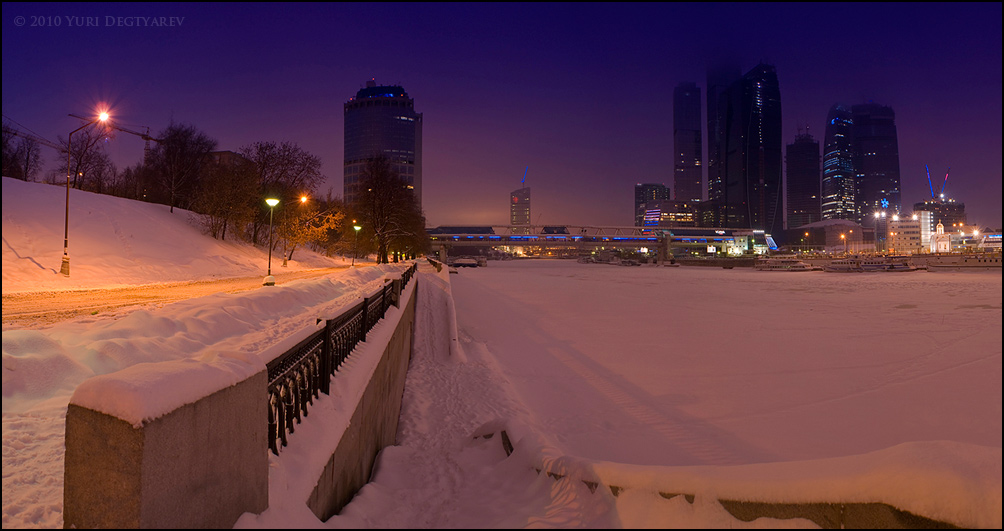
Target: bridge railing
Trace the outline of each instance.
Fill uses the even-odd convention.
[[[416,263],[402,273],[400,279],[388,283],[341,314],[325,321],[324,328],[311,335],[289,350],[267,364],[268,378],[268,418],[269,450],[277,456],[281,447],[287,446],[288,436],[308,413],[308,408],[321,393],[329,394],[331,378],[359,342],[366,340],[366,335],[383,316],[391,305],[398,305],[401,291],[411,279],[417,270]]]

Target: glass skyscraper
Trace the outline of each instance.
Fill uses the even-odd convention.
[[[724,90],[716,84],[717,104],[709,110],[709,128],[714,127],[715,131],[709,131],[709,205],[701,207],[702,224],[721,227],[745,228],[764,231],[769,234],[780,234],[783,228],[781,104],[779,86],[775,68],[766,64],[759,64]],[[709,86],[708,98],[714,97]]]
[[[825,129],[823,159],[822,194],[822,219],[845,219],[860,223],[860,211],[856,202],[857,176],[853,164],[852,134],[853,116],[844,105],[836,104],[829,110]]]
[[[728,99],[729,88],[741,77],[741,72],[737,66],[729,65],[724,65],[709,69],[707,76],[706,96],[707,146],[708,153],[707,162],[708,171],[707,184],[708,194],[706,198],[710,201],[720,201],[724,195],[724,164],[725,134],[726,114],[729,108]],[[718,222],[711,226],[720,226]]]
[[[795,228],[820,220],[820,163],[819,142],[806,132],[797,134],[794,142],[786,146],[786,181],[787,228]]]
[[[674,194],[677,201],[695,202],[702,200],[702,152],[701,129],[701,100],[700,89],[693,82],[685,82],[677,86],[674,91]]]
[[[352,204],[362,190],[363,172],[367,162],[377,156],[387,157],[392,169],[411,187],[420,208],[422,196],[422,114],[414,111],[414,102],[401,86],[379,86],[371,79],[354,97],[344,104],[344,139],[343,198],[346,204]]]
[[[853,159],[857,180],[857,203],[860,209],[861,223],[867,226],[875,226],[875,213],[886,213],[890,216],[901,212],[901,195],[897,132],[895,124],[895,114],[890,107],[872,103],[851,106],[853,122]]]

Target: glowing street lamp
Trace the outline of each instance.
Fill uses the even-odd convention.
[[[106,122],[109,118],[108,112],[101,112],[98,117],[90,121],[69,133],[67,143],[67,171],[66,194],[66,207],[64,221],[64,252],[60,269],[60,273],[65,276],[69,277],[68,236],[68,224],[70,184],[71,162],[72,140],[72,135],[76,132],[81,130],[97,122]]]
[[[271,273],[271,260],[272,238],[272,223],[274,206],[275,206],[279,203],[279,199],[267,198],[265,201],[270,208],[269,246],[268,272],[263,284],[265,286],[272,286],[275,284],[275,280]]]
[[[359,225],[354,225],[353,227],[355,235],[354,242],[354,254],[351,266],[354,267],[354,263],[358,253],[358,234],[362,227]]]

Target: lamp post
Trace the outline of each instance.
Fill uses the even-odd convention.
[[[359,225],[354,225],[353,227],[355,236],[354,241],[354,254],[352,262],[352,267],[354,267],[354,263],[358,253],[358,234],[362,227]]]
[[[279,203],[279,199],[267,198],[265,201],[270,208],[269,245],[268,272],[263,283],[264,286],[272,286],[275,284],[275,280],[271,273],[271,260],[272,238],[272,223],[274,207]]]
[[[99,121],[104,122],[108,120],[109,116],[107,112],[102,112],[98,117],[88,122],[82,126],[70,132],[68,136],[67,147],[67,171],[66,194],[66,205],[64,221],[64,252],[60,269],[60,273],[65,276],[69,277],[68,236],[68,224],[70,184],[71,163],[72,141],[72,135],[77,132]]]

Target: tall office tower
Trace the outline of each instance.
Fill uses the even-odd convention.
[[[420,208],[422,199],[422,114],[414,111],[414,103],[401,86],[377,86],[374,80],[366,81],[366,87],[358,91],[355,97],[344,104],[344,139],[343,198],[346,204],[352,204],[362,190],[363,174],[367,161],[382,155],[390,161],[392,170],[402,177],[413,191]]]
[[[830,110],[827,116],[824,140],[822,190],[822,219],[844,219],[861,223],[859,207],[856,202],[856,174],[853,163],[852,113],[844,106],[836,103]]]
[[[674,89],[674,193],[676,201],[686,201],[695,202],[702,200],[702,158],[700,89],[693,82],[683,82]]]
[[[718,114],[723,117],[718,175],[723,181],[718,192],[716,226],[762,230],[769,234],[780,235],[783,228],[781,106],[779,86],[775,69],[772,65],[759,64],[728,88],[719,98]]]
[[[531,221],[531,212],[530,191],[530,187],[523,187],[510,193],[510,225],[515,226],[530,225]]]
[[[820,160],[819,143],[807,133],[797,135],[794,142],[786,146],[786,164],[787,228],[796,228],[813,222],[820,221]]]
[[[897,134],[893,110],[889,107],[871,103],[852,106],[853,162],[857,177],[857,203],[860,209],[861,223],[866,226],[876,226],[877,217],[874,215],[887,212],[890,216],[901,212],[900,177]]]
[[[735,65],[724,65],[708,69],[706,91],[706,102],[707,110],[706,117],[707,125],[706,129],[708,154],[707,161],[708,172],[707,183],[708,201],[716,202],[721,201],[724,195],[724,157],[726,116],[729,108],[727,95],[729,89],[741,76],[741,70]],[[720,209],[711,205],[703,205],[702,209],[711,212],[716,212]],[[723,226],[724,221],[720,220],[711,226]]]
[[[645,184],[639,183],[635,185],[634,212],[635,226],[643,226],[645,213],[645,204],[652,201],[667,201],[671,199],[669,189],[663,184],[649,183]]]

